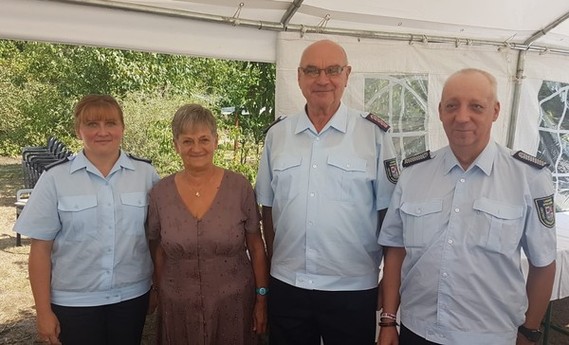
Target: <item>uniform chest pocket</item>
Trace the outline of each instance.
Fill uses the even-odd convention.
[[[351,201],[354,196],[353,191],[359,189],[355,187],[359,184],[364,184],[368,183],[367,172],[367,161],[358,157],[343,155],[330,155],[327,159],[328,170],[329,174],[329,185],[326,191],[326,198],[339,201]]]
[[[474,226],[481,227],[480,245],[492,251],[509,255],[514,253],[520,242],[523,230],[524,206],[520,205],[511,204],[501,201],[493,200],[486,198],[475,199],[473,207],[477,212],[478,219]]]
[[[85,195],[81,196],[73,196],[61,197],[58,201],[58,211],[62,225],[62,232],[63,240],[72,241],[81,241],[95,237],[97,234],[97,199],[95,195]]]
[[[433,238],[440,229],[442,221],[442,214],[443,204],[441,199],[419,202],[404,202],[400,208],[403,226],[406,230],[403,234],[404,243],[405,247],[424,247],[433,240]]]
[[[130,193],[121,193],[120,195],[122,216],[123,216],[122,221],[128,224],[127,228],[129,232],[140,234],[144,232],[144,223],[147,214],[148,196],[146,192],[132,192]]]
[[[272,187],[275,192],[275,197],[280,199],[289,200],[299,193],[299,189],[301,184],[297,181],[294,180],[300,178],[300,169],[302,162],[302,157],[298,156],[281,155],[276,158],[273,165],[273,172]]]

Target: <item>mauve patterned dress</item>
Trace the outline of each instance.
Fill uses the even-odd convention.
[[[201,220],[194,217],[185,206],[176,187],[173,174],[156,183],[150,194],[147,234],[149,239],[160,239],[165,255],[163,272],[159,286],[158,344],[211,345],[244,345],[257,344],[257,337],[252,330],[252,316],[255,299],[255,287],[252,267],[246,251],[245,232],[259,232],[259,214],[253,190],[248,180],[240,174],[225,170],[218,192],[210,208]]]

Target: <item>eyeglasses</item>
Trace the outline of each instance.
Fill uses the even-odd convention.
[[[339,76],[347,65],[342,66],[338,65],[332,65],[334,66],[330,66],[323,68],[318,68],[314,66],[302,67],[297,68],[304,73],[307,77],[315,78],[321,75],[321,70],[325,72],[326,76],[331,77]]]

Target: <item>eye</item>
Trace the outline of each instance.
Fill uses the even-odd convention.
[[[474,111],[478,112],[482,112],[484,110],[484,106],[483,106],[479,104],[474,104],[470,106]]]
[[[330,66],[325,69],[326,74],[329,76],[338,76],[343,71],[343,67],[338,65],[333,65],[335,66]]]
[[[309,66],[303,69],[304,74],[310,77],[315,77],[319,76],[320,72],[320,69],[317,68],[312,66]]]
[[[453,103],[449,103],[445,105],[445,109],[448,110],[452,110],[456,108],[457,106],[457,105]]]

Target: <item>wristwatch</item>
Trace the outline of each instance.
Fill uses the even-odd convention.
[[[264,296],[268,294],[269,289],[265,287],[259,287],[261,288],[256,288],[256,290],[255,290],[258,295]]]
[[[518,327],[518,332],[527,338],[530,342],[537,343],[542,335],[542,331],[539,329],[530,329],[528,328],[523,325],[522,325]]]

